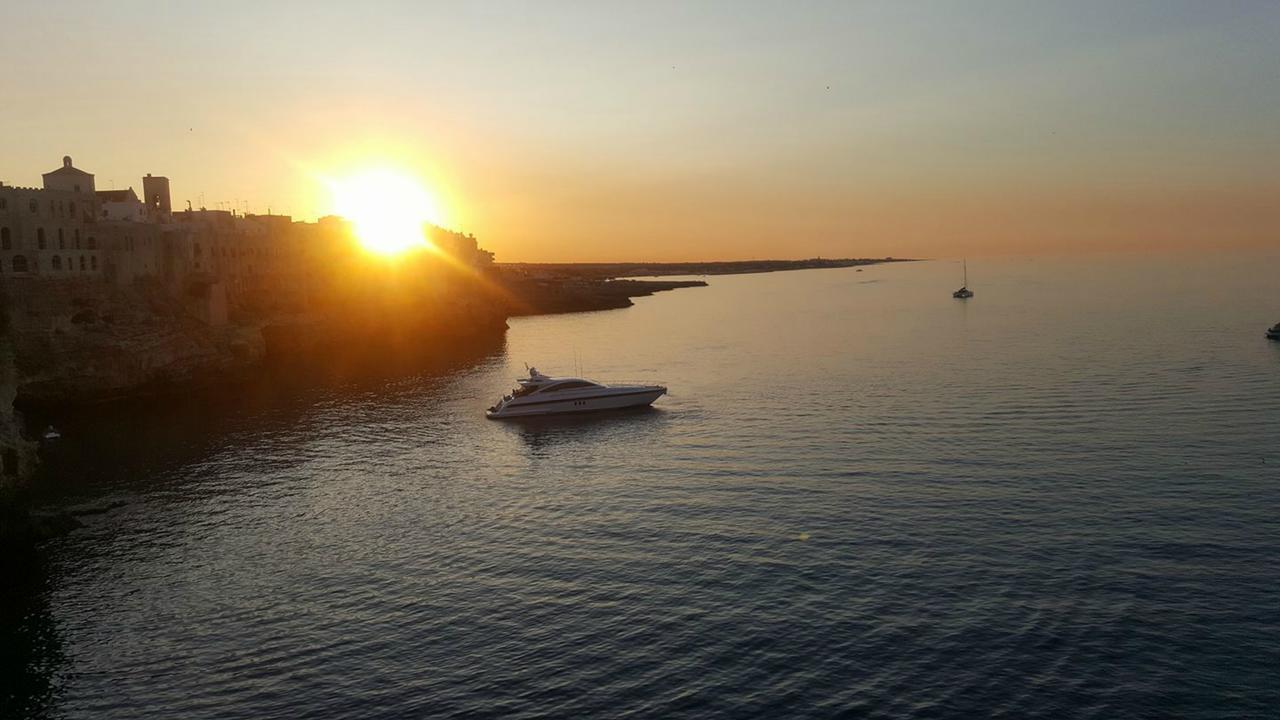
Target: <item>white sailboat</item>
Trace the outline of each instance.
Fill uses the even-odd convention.
[[[962,299],[967,299],[973,297],[974,295],[973,291],[967,288],[967,258],[964,262],[964,277],[963,284],[961,288],[953,292],[953,298]]]

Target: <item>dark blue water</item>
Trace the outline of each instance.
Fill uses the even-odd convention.
[[[65,495],[129,503],[41,549],[27,619],[5,636],[25,638],[18,714],[79,718],[606,717],[702,718],[1275,717],[1280,691],[1280,349],[1261,335],[1280,316],[1273,257],[971,261],[972,301],[951,300],[959,265],[933,263],[712,278],[710,287],[659,294],[623,311],[513,320],[504,350],[459,371],[323,389],[285,400],[182,408],[160,420],[133,417],[102,434],[120,447]],[[486,422],[481,411],[511,385],[527,361],[545,371],[667,382],[673,391],[650,412],[521,424]]]

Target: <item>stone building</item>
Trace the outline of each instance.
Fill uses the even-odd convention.
[[[95,194],[100,209],[99,214],[100,219],[138,222],[145,222],[147,218],[147,208],[138,197],[133,188],[129,187],[125,190],[98,190]]]
[[[0,183],[0,276],[19,278],[35,276],[62,277],[96,276],[101,273],[96,234],[97,199],[95,195],[93,175],[73,167],[70,157],[65,157],[61,168],[43,175],[44,188],[16,187]]]
[[[92,196],[96,190],[95,186],[94,175],[74,167],[70,156],[64,156],[62,167],[42,175],[44,190],[84,194]]]
[[[168,219],[172,212],[169,183],[168,177],[154,176],[149,173],[143,179],[144,201],[151,217],[158,221],[163,221]]]
[[[494,260],[494,253],[478,248],[478,243],[474,235],[466,234],[432,225],[427,225],[425,231],[427,238],[437,249],[463,266],[479,271],[487,270],[492,267]]]
[[[97,279],[123,285],[147,276],[164,277],[167,270],[171,281],[181,263],[167,262],[169,238],[183,233],[166,230],[170,204],[167,178],[149,176],[143,178],[145,189],[151,190],[150,205],[139,198],[133,189],[96,191],[94,175],[73,166],[70,156],[63,158],[63,166],[43,175],[43,188],[19,187],[0,183],[0,278],[17,282],[25,278],[58,279]]]
[[[306,272],[302,246],[307,224],[293,222],[289,216],[267,215],[238,215],[226,210],[186,210],[172,215],[176,231],[168,242],[173,249],[175,267],[181,267],[196,283],[221,285],[231,309],[271,309],[299,301]]]
[[[98,223],[97,236],[104,281],[118,285],[126,285],[146,277],[166,277],[166,269],[172,278],[172,263],[166,264],[165,259],[168,245],[166,227],[157,224],[127,221],[108,221]]]
[[[182,300],[194,316],[218,325],[238,315],[244,320],[282,312],[298,312],[333,299],[325,296],[346,283],[351,272],[363,259],[350,224],[340,218],[323,218],[315,223],[294,222],[290,216],[241,214],[223,210],[193,209],[172,213],[168,178],[148,174],[143,180],[143,198],[132,189],[96,191],[93,174],[77,169],[66,156],[61,167],[43,175],[43,188],[26,188],[0,184],[0,278],[12,295],[46,292],[25,279],[57,280],[74,279],[123,288],[144,282]],[[474,236],[428,225],[423,230],[436,251],[411,260],[412,271],[429,294],[443,299],[492,266],[493,254],[479,248]]]

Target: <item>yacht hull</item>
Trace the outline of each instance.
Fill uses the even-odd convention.
[[[647,406],[666,393],[666,388],[651,388],[621,391],[595,396],[558,399],[538,399],[532,398],[526,402],[509,402],[499,407],[486,411],[486,417],[493,419],[503,419],[551,415],[594,412]]]

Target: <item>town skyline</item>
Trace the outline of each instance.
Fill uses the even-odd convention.
[[[976,8],[939,2],[923,7],[817,5],[802,16],[764,5],[742,14],[731,5],[532,9],[505,3],[462,9],[430,4],[397,9],[326,7],[302,14],[290,5],[152,10],[129,2],[113,5],[25,6],[17,14],[29,32],[0,47],[0,60],[15,66],[53,37],[65,42],[39,74],[17,73],[9,91],[14,111],[0,117],[4,183],[33,186],[52,158],[71,155],[98,174],[101,189],[137,187],[146,171],[172,177],[174,205],[281,214],[309,221],[335,211],[329,180],[381,167],[412,176],[430,191],[445,226],[473,233],[507,261],[669,261],[819,256],[934,256],[1250,247],[1273,243],[1280,228],[1280,169],[1267,159],[1280,153],[1280,80],[1273,71],[1280,14],[1267,4],[1146,3],[1060,8],[998,2]],[[167,71],[145,83],[115,84],[112,67],[145,67],[162,59]],[[83,78],[75,93],[54,92],[46,78],[61,75]]]

